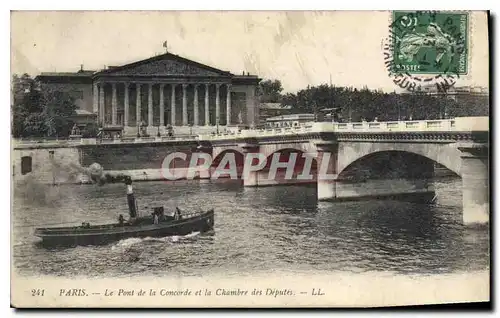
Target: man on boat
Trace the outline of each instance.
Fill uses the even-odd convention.
[[[127,176],[126,176],[124,181],[127,186],[127,202],[129,210],[129,216],[130,214],[129,223],[133,224],[136,219],[137,215],[137,205],[134,194],[132,185],[132,181],[131,177]]]
[[[175,220],[178,220],[182,219],[181,211],[180,210],[177,206],[176,209],[174,216]]]

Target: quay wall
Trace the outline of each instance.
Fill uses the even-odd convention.
[[[186,161],[179,159],[173,161],[170,165],[176,175],[183,175],[196,143],[186,142],[175,142],[171,143],[165,142],[160,143],[126,144],[103,144],[79,146],[35,145],[14,147],[11,154],[11,175],[14,183],[21,183],[31,181],[48,184],[86,183],[89,179],[85,169],[94,163],[99,163],[103,168],[105,173],[122,174],[130,175],[133,180],[143,181],[164,179],[161,172],[163,159],[172,152],[183,152],[188,156]]]
[[[34,181],[42,183],[54,184],[69,183],[79,183],[81,171],[80,158],[80,154],[78,149],[74,147],[56,147],[28,147],[20,149],[14,149],[11,154],[11,173],[14,183],[30,181]]]

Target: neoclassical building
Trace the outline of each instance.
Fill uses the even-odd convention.
[[[177,133],[198,132],[206,132],[233,126],[252,126],[258,124],[259,119],[256,89],[260,79],[256,76],[245,73],[237,75],[221,70],[169,53],[120,66],[111,66],[99,71],[87,71],[82,69],[74,73],[42,73],[36,78],[43,85],[47,85],[56,90],[69,92],[75,99],[81,114],[95,114],[98,122],[103,127],[122,127],[126,135],[136,134],[139,126],[147,127],[148,133],[155,134],[158,130],[164,134],[166,125],[172,125]]]

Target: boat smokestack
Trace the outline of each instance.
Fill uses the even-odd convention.
[[[129,177],[125,178],[125,183],[127,187],[127,200],[129,211],[130,216],[131,218],[135,218],[137,216],[136,203],[135,197],[133,191],[132,183],[132,179]]]

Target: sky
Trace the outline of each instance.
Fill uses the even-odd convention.
[[[293,12],[267,11],[232,12],[170,11],[99,11],[42,11],[38,12],[13,12],[11,16],[11,72],[16,74],[25,73],[35,76],[41,72],[69,72],[79,70],[82,63],[85,69],[97,70],[110,65],[121,65],[164,53],[163,43],[167,40],[169,52],[239,75],[244,71],[266,79],[280,79],[286,92],[294,92],[307,86],[328,83],[338,86],[366,87],[388,91],[398,90],[385,69],[382,42],[389,34],[390,13],[381,11],[297,11]],[[479,86],[488,87],[488,34],[485,14],[477,12],[471,15],[469,51],[469,74],[458,81],[457,86]]]

